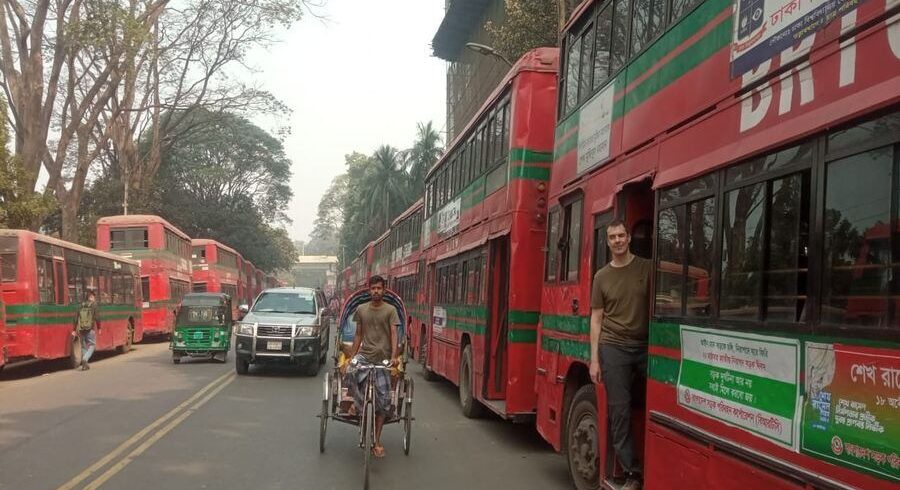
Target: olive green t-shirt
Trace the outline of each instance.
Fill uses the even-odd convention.
[[[362,341],[359,352],[368,362],[378,363],[391,358],[392,351],[391,340],[391,325],[400,325],[400,320],[395,307],[383,301],[380,306],[375,307],[370,301],[359,306],[354,313],[354,320],[362,333]]]
[[[650,260],[635,256],[627,266],[615,267],[609,264],[600,269],[594,276],[592,289],[591,304],[592,309],[602,309],[604,313],[601,332],[600,343],[631,347],[646,346],[647,341],[649,314],[649,284],[652,271],[652,264]]]

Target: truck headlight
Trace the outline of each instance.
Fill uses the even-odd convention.
[[[317,327],[313,326],[298,326],[296,333],[296,337],[311,337],[316,335],[317,331]]]
[[[244,335],[253,335],[254,332],[254,328],[255,324],[251,323],[242,323],[238,325],[239,328],[238,333]]]

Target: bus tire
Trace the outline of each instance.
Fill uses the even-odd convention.
[[[596,396],[593,383],[580,387],[573,397],[566,426],[567,430],[566,439],[568,446],[566,450],[566,457],[571,479],[576,490],[596,490],[600,488],[599,446],[599,435],[597,417]]]
[[[472,382],[473,367],[472,360],[472,352],[471,345],[466,345],[461,356],[459,378],[459,393],[461,406],[463,415],[468,418],[478,418],[483,415],[484,407],[474,396]]]
[[[244,375],[248,374],[249,370],[249,366],[250,362],[248,358],[242,356],[236,355],[235,358],[235,370],[238,375]]]
[[[125,343],[117,348],[118,352],[121,354],[125,354],[131,351],[134,339],[134,327],[130,320],[127,328],[126,335]]]
[[[80,335],[76,335],[76,336],[72,338],[71,347],[68,358],[66,362],[66,367],[73,369],[77,368],[81,366],[82,360],[82,352],[81,339]]]

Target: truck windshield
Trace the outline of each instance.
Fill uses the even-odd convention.
[[[253,307],[252,311],[256,312],[296,314],[315,314],[315,305],[312,293],[307,294],[294,292],[264,292],[257,300]]]

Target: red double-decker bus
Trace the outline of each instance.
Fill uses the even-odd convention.
[[[122,353],[128,352],[133,342],[142,339],[141,310],[140,268],[137,262],[110,254],[28,231],[18,230],[0,230],[0,259],[2,263],[0,286],[5,307],[5,363],[10,364],[22,361],[67,358],[72,368],[81,364],[81,349],[77,339],[73,342],[72,334],[76,310],[86,298],[88,292],[95,292],[98,303],[100,328],[96,336],[96,349],[100,351],[117,349]]]
[[[141,269],[141,282],[143,302],[142,315],[143,331],[144,335],[170,335],[173,330],[177,308],[185,294],[191,290],[191,257],[190,238],[163,218],[151,215],[125,215],[100,218],[97,223],[97,248],[139,262]]]
[[[258,293],[256,279],[256,269],[252,262],[243,259],[242,276],[244,283],[244,293],[239,304],[247,305],[250,306]]]
[[[534,389],[536,332],[540,302],[540,267],[546,227],[547,188],[552,156],[558,58],[556,49],[544,48],[527,52],[513,67],[426,177],[422,244],[426,268],[427,302],[430,321],[425,350],[427,373],[436,373],[458,385],[463,414],[476,417],[485,405],[503,418],[522,419],[534,416],[536,400]]]
[[[5,307],[3,303],[3,295],[0,291],[0,373],[5,366],[7,357],[6,346],[6,334],[5,311]],[[2,256],[0,256],[0,280],[5,275]]]
[[[391,230],[389,228],[373,242],[372,255],[372,262],[370,268],[372,275],[381,275],[390,285],[391,256],[392,252],[392,245],[390,239]]]
[[[239,275],[239,261],[243,259],[236,251],[212,239],[192,239],[192,243],[193,292],[219,292],[227,294],[233,298],[237,298]],[[235,318],[238,313],[238,301],[232,301]]]
[[[374,258],[374,243],[370,242],[359,254],[355,260],[351,263],[351,276],[350,283],[352,290],[351,292],[368,286],[368,281],[371,276],[371,269]]]
[[[390,287],[403,298],[409,316],[407,329],[410,351],[420,359],[425,359],[417,353],[423,352],[429,316],[425,306],[424,279],[425,264],[421,262],[421,233],[424,210],[424,199],[419,199],[393,221],[390,231],[390,252],[389,265]]]
[[[255,280],[255,285],[254,298],[260,294],[265,287],[265,275],[262,270],[256,269],[254,270]]]
[[[607,431],[605,388],[589,381],[589,304],[593,273],[607,262],[605,223],[616,218],[626,221],[634,254],[653,259],[657,267],[645,396],[635,396],[632,430],[642,454],[645,488],[895,488],[900,481],[900,420],[897,416],[900,361],[896,279],[892,269],[900,258],[892,230],[898,219],[900,145],[900,5],[896,1],[826,2],[696,0],[680,1],[587,0],[580,7],[565,29],[553,169],[538,361],[538,430],[552,445],[566,453],[576,489],[612,488],[620,471]],[[879,247],[873,238],[880,233],[891,238]]]

